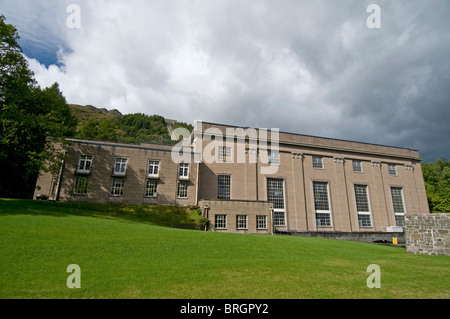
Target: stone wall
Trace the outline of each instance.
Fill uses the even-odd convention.
[[[407,252],[414,254],[443,255],[450,256],[450,214],[433,214],[429,215],[406,215],[405,222],[406,223],[405,232]]]
[[[336,232],[328,231],[330,232],[313,231],[308,232],[297,232],[289,233],[291,232],[277,233],[278,234],[286,234],[299,236],[306,237],[316,237],[330,239],[334,239],[354,241],[374,243],[387,244],[393,244],[395,238],[398,240],[396,245],[404,247],[405,241],[405,236],[403,232]]]

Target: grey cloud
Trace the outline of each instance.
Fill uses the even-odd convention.
[[[198,119],[245,126],[276,127],[286,131],[406,147],[417,148],[426,160],[434,160],[439,156],[450,157],[449,127],[450,47],[450,3],[445,0],[426,1],[378,0],[381,11],[382,29],[369,29],[366,25],[368,0],[272,1],[142,1],[79,1],[82,11],[82,29],[70,30],[61,26],[67,14],[60,12],[66,2],[45,9],[34,1],[21,0],[29,7],[26,12],[10,0],[0,0],[11,8],[9,12],[21,26],[20,30],[33,34],[40,42],[63,41],[69,50],[61,56],[63,65],[55,70],[34,64],[36,76],[43,84],[58,81],[69,102],[117,108],[122,112],[143,112],[191,122]],[[37,9],[45,35],[40,37],[25,16]]]

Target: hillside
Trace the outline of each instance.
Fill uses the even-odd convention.
[[[172,129],[178,127],[185,127],[191,131],[193,127],[189,124],[173,120],[167,120],[163,117],[159,115],[149,115],[141,113],[127,114],[123,114],[116,109],[110,110],[89,105],[84,106],[73,104],[69,104],[70,111],[77,121],[76,131],[73,137],[86,139],[108,141],[139,144],[144,142],[151,143],[155,143],[172,145],[176,142],[171,137]]]
[[[91,105],[85,105],[85,106],[74,104],[68,104],[71,114],[77,119],[78,123],[78,129],[91,119],[98,121],[105,119],[109,119],[119,117],[123,115],[117,109],[110,110],[105,109],[107,108],[97,108]]]

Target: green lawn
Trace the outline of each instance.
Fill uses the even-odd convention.
[[[0,298],[236,298],[450,298],[450,257],[410,255],[402,248],[344,241],[284,236],[227,234],[172,228],[163,225],[185,225],[198,223],[196,214],[168,207],[129,205],[103,205],[41,202],[33,201],[0,200]],[[79,264],[81,271],[81,289],[67,289],[66,280],[69,275],[66,271],[68,264]],[[368,289],[366,267],[371,264],[378,264],[381,269],[381,288]],[[169,216],[163,218],[164,210]]]

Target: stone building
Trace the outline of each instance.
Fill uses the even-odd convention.
[[[210,221],[210,230],[223,232],[268,233],[279,232],[302,233],[326,232],[335,233],[385,233],[401,231],[407,214],[421,215],[429,212],[418,151],[404,148],[326,138],[261,129],[243,128],[213,123],[197,122],[189,135],[185,132],[176,132],[186,139],[174,146],[150,144],[135,145],[74,139],[69,139],[71,145],[66,149],[67,157],[58,176],[43,173],[38,180],[35,198],[48,198],[53,200],[183,205],[199,205]]]

